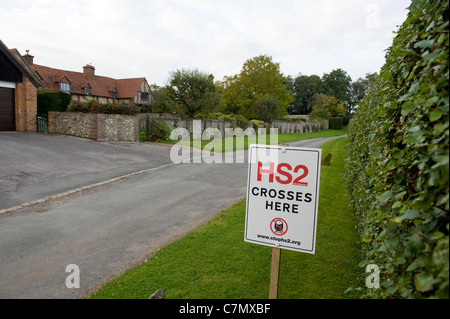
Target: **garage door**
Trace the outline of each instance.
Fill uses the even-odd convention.
[[[14,89],[8,88],[0,87],[0,131],[15,131],[15,112],[14,93]]]

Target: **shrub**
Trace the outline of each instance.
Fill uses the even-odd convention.
[[[96,100],[92,99],[85,102],[72,101],[66,111],[73,112],[93,113],[108,114],[115,114],[134,115],[140,113],[141,111],[140,107],[135,104],[131,102],[115,102],[111,104],[106,104],[100,103]]]
[[[151,141],[158,142],[164,140],[169,140],[173,128],[164,121],[162,120],[155,120],[149,131],[149,140]]]
[[[344,121],[344,118],[340,117],[330,117],[329,120],[329,129],[333,129],[338,130],[342,129]]]
[[[89,106],[85,103],[80,102],[76,101],[72,101],[69,105],[67,109],[68,112],[76,112],[89,113],[90,111]]]
[[[248,119],[241,115],[240,115],[233,114],[229,116],[232,116],[236,121],[236,125],[245,130],[250,125],[250,121]]]
[[[280,103],[278,99],[274,97],[269,96],[265,96],[260,98],[253,102],[252,107],[253,114],[255,118],[262,120],[265,122],[271,122],[279,117],[280,113],[279,108]]]
[[[48,116],[48,112],[51,111],[61,112],[65,112],[68,106],[71,101],[71,95],[67,93],[54,91],[39,90],[37,93],[37,112],[39,116]]]
[[[309,115],[310,119],[315,121],[320,120],[327,120],[328,118],[328,112],[326,109],[322,108],[316,108],[312,110],[312,111]]]
[[[448,86],[449,64],[448,1],[416,1],[412,2],[408,16],[387,52],[386,61],[375,84],[360,104],[349,126],[349,141],[345,175],[350,201],[358,222],[358,230],[361,235],[365,261],[360,265],[375,264],[381,269],[380,289],[365,290],[363,297],[400,298],[449,298],[449,122],[449,93]]]
[[[218,121],[219,120],[231,123],[231,124],[234,128],[236,125],[236,119],[233,117],[229,115],[222,115],[218,117]]]
[[[254,130],[257,132],[258,132],[259,127],[260,129],[261,124],[264,124],[264,121],[253,119],[254,120],[250,120],[250,123],[254,124],[253,125]]]

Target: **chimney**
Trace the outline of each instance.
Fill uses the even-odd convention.
[[[33,64],[33,62],[34,56],[33,56],[29,54],[29,50],[26,50],[26,54],[22,56],[22,57],[29,66],[32,66]]]
[[[94,79],[95,75],[95,67],[89,64],[87,64],[87,65],[83,67],[83,71],[85,79],[88,81],[90,81]]]

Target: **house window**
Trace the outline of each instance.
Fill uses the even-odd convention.
[[[142,91],[141,96],[142,101],[148,101],[149,95],[149,93],[147,92],[143,92]]]
[[[65,92],[70,93],[70,85],[69,83],[65,83],[61,82],[60,85],[61,91]]]
[[[115,91],[111,92],[112,98],[117,99],[117,92],[113,92]]]
[[[86,95],[91,95],[91,88],[89,87],[85,87],[85,91]]]

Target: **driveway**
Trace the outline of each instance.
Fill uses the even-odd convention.
[[[8,213],[0,214],[0,298],[77,298],[82,297],[108,280],[143,261],[159,248],[205,223],[236,202],[245,198],[247,178],[247,164],[173,164],[170,160],[170,146],[164,145],[129,143],[99,143],[73,137],[17,134],[0,134],[1,164],[9,165],[9,169],[0,169],[4,195],[0,197],[2,205],[22,202],[32,197],[36,197],[107,178],[116,177],[124,173],[129,175],[101,186],[91,188]],[[66,266],[76,264],[80,272],[80,288],[68,288],[65,283],[68,276]],[[329,139],[316,139],[301,143],[305,147],[318,146]],[[19,160],[21,154],[26,158],[26,162],[5,164],[4,160]],[[16,178],[21,173],[25,181]]]
[[[171,162],[169,155],[170,149],[169,145],[164,145],[123,142],[101,142],[64,135],[47,135],[35,133],[7,132],[0,132],[0,209],[11,207],[90,184],[96,183],[140,170],[160,166]]]

